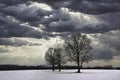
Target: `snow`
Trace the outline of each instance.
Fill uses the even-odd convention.
[[[0,71],[0,80],[120,80],[120,70],[82,70],[81,69],[82,73],[75,73],[76,70],[62,70],[62,72],[54,71],[56,72],[54,72],[50,70],[23,70],[19,71]]]

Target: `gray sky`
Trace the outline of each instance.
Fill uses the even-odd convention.
[[[56,43],[56,41],[59,41],[61,37],[64,37],[73,32],[78,32],[78,31],[87,35],[92,41],[91,45],[93,48],[92,52],[94,59],[93,61],[88,64],[92,66],[95,65],[107,65],[120,66],[120,21],[120,1],[118,0],[50,0],[52,1],[46,0],[0,0],[0,64],[11,64],[30,65],[34,65],[45,64],[44,55],[46,50],[50,47],[55,47],[59,45],[57,44],[62,44],[62,42]]]

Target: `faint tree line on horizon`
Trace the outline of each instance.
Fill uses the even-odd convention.
[[[91,40],[87,38],[87,37],[86,35],[82,35],[79,33],[74,33],[68,36],[68,37],[64,39],[64,47],[62,48],[50,48],[46,51],[45,55],[45,59],[51,66],[52,64],[53,71],[55,70],[55,66],[57,65],[59,69],[60,72],[61,70],[61,66],[67,62],[67,61],[71,62],[75,62],[77,65],[77,67],[78,71],[76,72],[80,73],[80,69],[81,69],[84,62],[88,62],[92,60],[92,56],[91,51],[92,48],[90,44],[91,42]]]

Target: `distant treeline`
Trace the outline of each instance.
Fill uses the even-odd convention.
[[[27,66],[23,65],[25,66],[17,65],[0,65],[0,70],[41,70],[52,69],[52,66],[43,65],[33,66]],[[120,67],[104,66],[104,67],[97,66],[95,67],[82,67],[82,69],[120,69]],[[62,66],[61,69],[77,69],[77,66]],[[56,69],[58,69],[57,65],[55,68]]]

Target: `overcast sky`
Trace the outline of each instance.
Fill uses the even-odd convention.
[[[87,35],[92,41],[91,45],[93,48],[92,52],[94,60],[88,64],[91,66],[96,66],[94,65],[100,66],[109,65],[116,66],[120,66],[120,13],[120,0],[0,0],[0,64],[11,64],[30,65],[34,65],[45,64],[44,55],[46,50],[50,47],[56,47],[61,46],[62,42],[59,42],[62,37],[64,37],[73,32],[78,32],[78,31]]]

